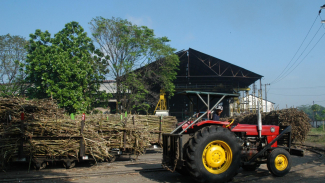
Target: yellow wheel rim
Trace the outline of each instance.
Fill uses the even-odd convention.
[[[232,160],[232,153],[231,149],[227,143],[223,141],[217,140],[210,142],[205,148],[202,155],[202,160],[203,164],[207,170],[211,173],[216,174],[220,174],[224,172],[230,167]]]
[[[275,166],[277,170],[282,171],[286,169],[288,165],[288,160],[286,156],[282,154],[278,154],[280,155],[276,156],[275,161]]]

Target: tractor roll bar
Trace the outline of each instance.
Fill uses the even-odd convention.
[[[188,126],[182,131],[179,133],[179,135],[185,132],[185,131],[196,123],[197,123],[199,119],[201,119],[204,115],[208,113],[209,109],[207,111],[192,123]],[[212,109],[216,107],[225,97],[224,95],[212,108]],[[186,123],[181,124],[183,125],[179,125],[182,126]]]
[[[201,100],[207,107],[207,111],[201,115],[195,120],[187,127],[178,134],[180,135],[186,131],[189,128],[195,124],[205,115],[209,112],[210,112],[209,106],[210,104],[210,95],[213,95],[222,96],[219,100],[211,109],[213,109],[226,97],[237,97],[240,95],[236,94],[218,93],[211,92],[207,92],[189,91],[183,91],[185,92],[180,92],[180,94],[188,94],[197,95],[197,97],[201,99]],[[170,134],[174,134],[174,133],[188,122],[191,117],[188,118],[188,119],[183,122],[184,123],[174,129]],[[200,95],[201,94],[207,95],[208,103],[206,103]],[[194,114],[192,117],[193,117],[196,115]]]

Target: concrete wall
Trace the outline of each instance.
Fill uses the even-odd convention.
[[[316,128],[323,125],[324,122],[325,124],[325,121],[314,121],[309,123],[313,126],[312,127]]]

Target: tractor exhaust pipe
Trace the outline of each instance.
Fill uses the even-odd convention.
[[[258,128],[258,132],[259,138],[261,138],[262,126],[261,112],[260,109],[260,102],[258,102],[258,114],[257,118]]]

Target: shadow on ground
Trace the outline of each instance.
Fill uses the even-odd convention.
[[[14,162],[16,163],[11,163],[10,168],[8,169],[4,172],[0,172],[0,182],[48,182],[65,183],[70,182],[71,177],[69,176],[68,172],[74,169],[76,170],[79,168],[91,167],[94,164],[90,162],[81,162],[76,164],[75,168],[71,169],[67,169],[63,167],[63,162],[48,162],[46,168],[41,170],[35,170],[35,169],[32,164],[30,166],[28,162]]]

